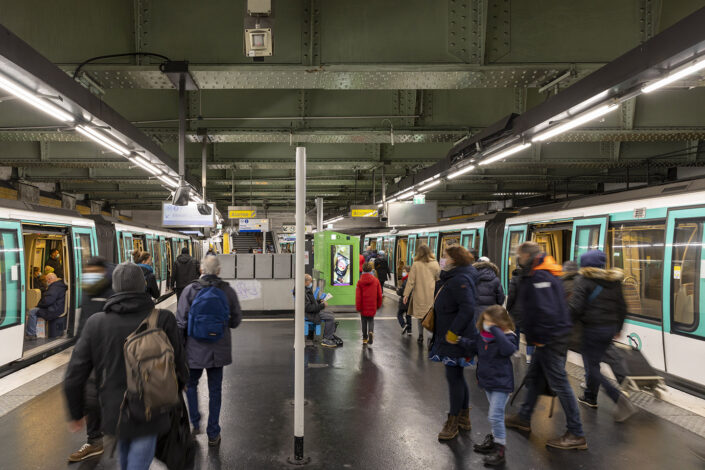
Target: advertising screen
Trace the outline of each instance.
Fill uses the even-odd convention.
[[[162,205],[162,226],[169,227],[215,227],[215,205],[209,202],[210,210],[210,214],[204,214],[199,209],[197,203],[191,202],[185,206],[177,206],[165,202]]]
[[[332,245],[332,273],[331,277],[333,286],[348,286],[352,285],[352,270],[350,266],[351,261],[352,245]]]

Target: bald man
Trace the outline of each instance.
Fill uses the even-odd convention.
[[[305,286],[306,290],[305,301],[305,309],[306,319],[316,324],[323,322],[324,329],[323,339],[320,344],[324,347],[335,348],[342,344],[341,340],[335,336],[336,327],[335,322],[335,317],[329,312],[323,311],[328,306],[325,301],[317,299],[313,289],[313,280],[311,276],[307,274],[305,276]]]
[[[49,322],[58,319],[65,312],[65,304],[67,285],[54,273],[50,273],[46,275],[47,288],[42,294],[41,300],[35,308],[31,309],[27,318],[25,339],[30,340],[36,340],[37,336],[36,328],[37,324],[37,318],[42,318]]]

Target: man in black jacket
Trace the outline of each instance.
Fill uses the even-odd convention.
[[[154,309],[154,303],[145,290],[145,281],[139,266],[131,263],[122,263],[114,269],[112,286],[115,293],[106,303],[104,312],[96,313],[89,318],[72,354],[65,379],[64,388],[71,420],[70,429],[75,432],[82,428],[85,409],[85,384],[94,368],[96,377],[102,377],[99,393],[102,414],[102,427],[105,434],[117,436],[122,468],[148,468],[155,455],[157,437],[170,429],[171,419],[169,413],[153,415],[151,420],[146,422],[139,420],[120,408],[127,388],[127,374],[123,349],[125,341]],[[188,372],[181,338],[173,313],[160,309],[156,326],[164,330],[174,350],[174,364],[180,390],[184,387],[188,379]]]
[[[77,336],[80,337],[87,320],[96,313],[103,311],[108,298],[113,295],[112,284],[112,274],[114,266],[101,257],[90,257],[83,270],[82,283],[83,296]],[[103,433],[101,427],[100,405],[98,401],[98,391],[94,373],[92,373],[87,381],[85,391],[86,420],[87,442],[78,450],[68,457],[68,462],[77,462],[85,460],[103,453]]]
[[[62,263],[60,259],[60,251],[57,249],[52,249],[49,258],[46,262],[44,267],[49,266],[54,270],[53,272],[60,278],[64,279],[63,271],[63,267]]]
[[[323,339],[321,342],[322,347],[335,348],[338,346],[335,336],[336,327],[335,322],[335,318],[331,313],[323,311],[327,307],[327,303],[323,300],[317,299],[313,289],[313,278],[307,274],[305,276],[305,287],[306,291],[305,302],[305,312],[306,320],[310,321],[316,324],[323,322]]]
[[[26,334],[25,339],[34,341],[37,337],[37,319],[42,318],[47,321],[47,331],[49,334],[50,328],[50,322],[56,320],[64,314],[66,307],[65,303],[67,287],[63,280],[58,278],[55,273],[51,273],[46,276],[48,287],[42,294],[41,299],[36,308],[30,309],[26,326]]]
[[[189,251],[188,247],[184,247],[174,263],[172,271],[172,286],[177,296],[177,304],[181,294],[185,287],[189,285],[193,281],[199,278],[200,274],[200,269],[199,262],[189,255]]]
[[[387,279],[388,280],[390,271],[387,259],[384,251],[379,251],[378,255],[374,261],[374,267],[380,284],[384,289],[384,285]]]
[[[622,290],[623,272],[617,269],[605,270],[606,254],[600,250],[591,250],[581,256],[581,264],[580,275],[576,278],[569,304],[573,320],[582,324],[582,351],[586,375],[586,389],[584,395],[577,400],[588,407],[597,408],[597,397],[600,384],[604,387],[608,395],[616,404],[614,419],[618,422],[624,421],[636,412],[636,408],[610,381],[603,377],[600,371],[600,363],[613,339],[621,331],[627,312],[626,304]]]

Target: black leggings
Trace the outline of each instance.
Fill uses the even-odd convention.
[[[469,409],[469,389],[464,377],[464,368],[462,367],[445,365],[446,377],[448,384],[450,403],[450,415],[457,416],[459,415],[462,409]]]

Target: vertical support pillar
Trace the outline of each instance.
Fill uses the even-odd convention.
[[[295,250],[296,254],[295,273],[295,338],[294,345],[295,355],[294,414],[294,455],[288,459],[290,463],[302,465],[307,463],[311,460],[304,457],[304,348],[305,283],[304,279],[305,273],[304,259],[305,245],[306,193],[306,147],[296,147],[296,231]]]
[[[207,135],[204,135],[202,141],[202,182],[201,180],[202,187],[202,196],[205,204],[207,202],[206,197],[207,164],[206,159],[207,161]]]
[[[185,181],[185,145],[186,111],[187,104],[186,99],[185,77],[183,73],[179,77],[179,103],[178,118],[179,122],[178,135],[178,167],[180,179]]]
[[[386,213],[386,189],[385,172],[385,168],[383,163],[381,171],[381,181],[382,203],[384,208]]]
[[[316,227],[317,231],[324,231],[323,222],[323,198],[318,197],[315,199],[316,211]]]

